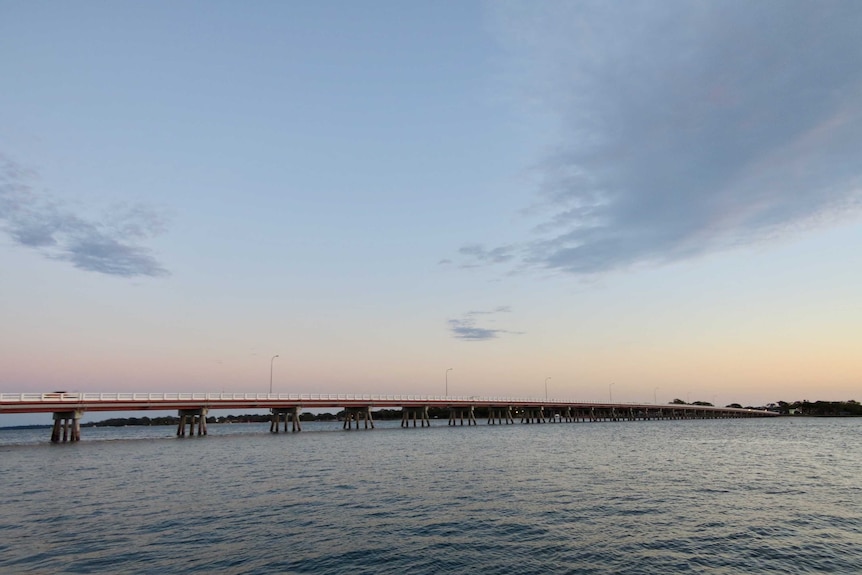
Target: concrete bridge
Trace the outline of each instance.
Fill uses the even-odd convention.
[[[770,411],[681,404],[666,404],[596,403],[551,399],[469,396],[465,397],[408,395],[294,394],[174,393],[79,393],[53,392],[41,393],[0,394],[0,413],[52,413],[54,422],[51,437],[52,443],[80,441],[80,419],[85,412],[131,411],[144,410],[177,410],[179,417],[177,436],[190,436],[207,434],[206,417],[210,410],[269,409],[271,414],[270,432],[277,433],[282,422],[284,430],[301,431],[300,413],[302,409],[339,408],[345,411],[343,429],[358,429],[362,421],[365,429],[374,428],[372,408],[402,409],[401,427],[430,427],[429,408],[446,408],[449,412],[449,425],[477,425],[476,410],[487,411],[486,421],[488,425],[514,424],[517,418],[524,424],[554,422],[643,420],[662,419],[696,419],[770,417],[778,415]]]

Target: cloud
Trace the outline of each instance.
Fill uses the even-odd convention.
[[[464,314],[460,318],[448,320],[449,328],[454,337],[457,339],[468,341],[485,341],[495,339],[501,335],[506,334],[521,334],[524,332],[518,332],[501,329],[493,329],[485,327],[481,327],[477,325],[480,317],[486,316],[486,320],[494,323],[498,314],[511,312],[511,308],[507,306],[501,306],[492,310],[486,311],[470,311]]]
[[[667,263],[792,235],[800,230],[859,215],[862,202],[862,104],[862,12],[855,1],[813,2],[790,0],[699,2],[669,0],[665,2],[611,2],[511,3],[495,5],[501,37],[524,84],[523,99],[555,129],[548,151],[529,172],[537,193],[528,213],[538,221],[533,239],[497,248],[466,246],[460,253],[476,265],[507,262],[500,256],[519,255],[515,263],[579,274],[595,274],[626,267]]]
[[[509,262],[514,258],[512,246],[504,246],[488,249],[480,244],[473,244],[464,246],[459,249],[459,254],[467,256],[471,259],[482,264],[496,264]]]
[[[0,228],[18,245],[36,250],[48,258],[68,262],[79,269],[111,275],[127,277],[168,275],[167,271],[140,242],[162,233],[165,228],[165,218],[147,206],[117,206],[109,210],[100,218],[84,217],[47,194],[36,191],[27,183],[35,178],[35,173],[0,155]]]

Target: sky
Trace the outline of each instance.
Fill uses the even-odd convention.
[[[0,12],[0,392],[223,392],[276,393],[376,393],[544,397],[583,401],[668,402],[675,399],[756,405],[782,400],[862,400],[862,291],[862,5],[852,0],[559,2],[472,1],[150,2],[2,0]]]

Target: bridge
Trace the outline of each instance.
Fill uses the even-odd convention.
[[[514,424],[517,418],[522,423],[624,421],[663,419],[696,419],[770,417],[778,414],[763,410],[682,404],[599,403],[537,398],[429,396],[417,395],[292,394],[180,393],[80,393],[52,392],[40,393],[0,394],[0,414],[52,413],[54,422],[51,437],[52,443],[80,441],[80,419],[85,412],[156,410],[177,410],[179,417],[177,437],[186,437],[186,425],[190,436],[207,434],[207,415],[210,410],[269,409],[271,414],[270,432],[277,433],[282,422],[284,431],[301,432],[300,413],[302,409],[338,408],[344,411],[343,430],[358,429],[362,421],[365,429],[374,428],[372,408],[402,409],[401,427],[430,427],[429,408],[443,408],[449,411],[449,426],[477,425],[477,410],[482,412],[487,425]]]

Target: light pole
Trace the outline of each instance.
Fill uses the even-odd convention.
[[[654,404],[657,404],[656,393],[656,392],[659,388],[657,387],[655,388],[654,389]]]
[[[614,384],[615,383],[610,383],[609,386],[609,402],[612,403],[613,403],[612,396],[612,387]]]
[[[454,369],[452,368],[448,368],[445,373],[445,396],[448,397],[448,373]]]
[[[279,355],[274,355],[271,359],[271,363],[270,384],[269,393],[271,396],[272,392],[273,370],[273,363],[275,358],[279,357]]]
[[[552,378],[550,377],[546,377],[545,380],[545,396],[546,402],[548,399],[548,381]]]

